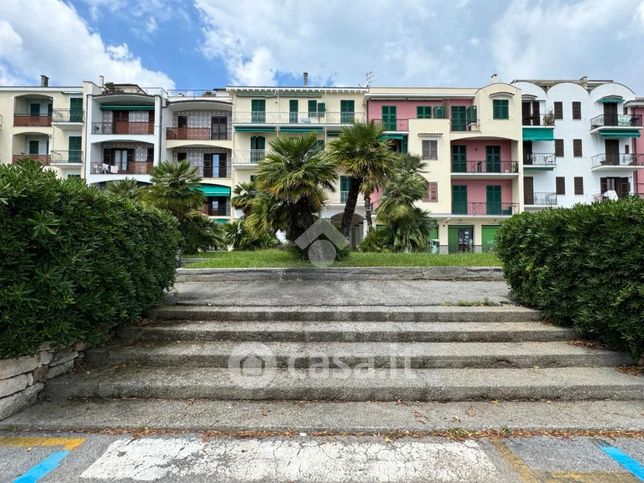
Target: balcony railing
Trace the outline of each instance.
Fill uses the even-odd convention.
[[[452,202],[452,214],[457,215],[466,215],[481,216],[485,215],[508,216],[518,213],[518,203],[486,202]]]
[[[266,150],[255,149],[253,150],[235,150],[233,157],[233,162],[240,164],[257,164],[264,159],[266,154]]]
[[[231,216],[231,207],[229,203],[223,204],[225,205],[220,205],[214,208],[208,203],[203,207],[203,214],[210,216]]]
[[[46,154],[14,154],[12,157],[13,164],[15,164],[19,161],[26,159],[30,159],[38,161],[44,165],[49,165],[51,159],[50,155]]]
[[[96,122],[92,123],[92,130],[93,134],[127,134],[140,135],[153,134],[154,130],[154,126],[153,123],[146,121],[115,121],[111,122]]]
[[[636,192],[621,193],[615,192],[618,199],[621,199],[629,197],[635,197],[644,199],[644,193],[634,193]],[[611,199],[606,193],[597,193],[592,196],[594,202],[607,201]]]
[[[57,109],[53,111],[52,118],[52,122],[61,122],[82,123],[84,120],[84,112],[76,110],[63,110]]]
[[[556,157],[554,153],[525,153],[524,155],[523,164],[529,166],[556,166]]]
[[[452,161],[452,173],[477,173],[486,174],[518,173],[518,163],[515,161],[487,161],[483,160],[479,161],[472,161],[469,160],[465,161]]]
[[[117,164],[104,163],[99,161],[93,161],[91,165],[91,170],[92,174],[106,174],[110,175],[127,174],[150,174],[153,163],[152,161],[140,161]]]
[[[201,178],[231,178],[232,172],[231,162],[224,165],[215,164],[191,163],[191,165],[197,168],[197,172]]]
[[[547,113],[543,114],[522,115],[522,126],[537,126],[554,127],[555,123],[555,118],[554,113]]]
[[[51,153],[51,164],[60,163],[81,163],[83,158],[83,152],[79,150],[53,150]]]
[[[202,128],[172,127],[166,128],[166,140],[231,140],[231,131],[227,128],[210,128],[206,127]]]
[[[14,116],[14,126],[19,127],[47,127],[51,126],[52,119],[52,115],[39,115],[23,114],[15,113]]]
[[[607,166],[644,166],[644,154],[623,154],[625,153],[618,154],[602,153],[591,157],[592,167]]]
[[[616,114],[613,115],[600,115],[591,119],[590,124],[592,129],[600,127],[642,127],[642,115]]]
[[[535,206],[555,206],[557,203],[557,194],[553,192],[536,192],[530,193],[526,192],[524,195],[524,201],[525,205]]]
[[[373,119],[374,123],[382,125],[385,131],[408,131],[409,129],[408,124],[410,119],[395,119],[389,120],[377,119]]]
[[[361,122],[365,122],[365,113],[349,112],[275,112],[253,111],[251,112],[234,112],[232,117],[233,123],[242,124],[300,124],[304,125],[311,124],[351,124],[356,121]]]

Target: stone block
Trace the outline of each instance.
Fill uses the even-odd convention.
[[[78,352],[74,351],[70,349],[65,349],[64,351],[55,353],[53,359],[49,364],[50,368],[56,366],[67,363],[67,362],[72,361],[78,356]]]
[[[47,373],[47,380],[64,374],[70,371],[74,366],[74,360],[71,360],[55,366],[49,366],[49,369]]]
[[[88,344],[86,342],[78,341],[79,342],[75,342],[71,347],[73,351],[75,351],[79,352],[84,351],[88,348]]]
[[[42,382],[46,381],[49,368],[48,366],[40,366],[32,373],[35,382]]]
[[[52,351],[46,350],[44,350],[39,353],[39,361],[41,365],[45,365],[49,364],[52,360],[54,356]]]
[[[31,404],[36,400],[38,394],[43,388],[45,384],[38,383],[10,396],[6,397],[0,399],[0,420],[4,419]]]
[[[32,374],[21,374],[11,378],[0,380],[0,397],[5,397],[15,393],[24,389],[29,386],[33,379]]]
[[[34,356],[27,356],[11,359],[4,359],[0,360],[0,379],[6,379],[21,374],[30,372],[36,369],[39,366],[38,357]]]

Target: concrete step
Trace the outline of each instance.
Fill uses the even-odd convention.
[[[215,399],[220,400],[325,400],[348,401],[458,401],[481,400],[644,400],[644,379],[621,373],[611,368],[586,368],[582,367],[513,369],[415,369],[407,370],[373,369],[364,371],[345,369],[314,370],[300,369],[268,369],[259,374],[242,373],[238,370],[214,368],[116,366],[112,368],[57,378],[50,381],[46,389],[47,395],[54,399],[89,398]]]
[[[337,367],[374,367],[378,368],[399,367],[423,368],[544,367],[559,367],[574,366],[583,367],[616,366],[627,364],[631,361],[626,354],[606,350],[576,346],[561,342],[475,342],[400,343],[320,342],[313,343],[285,342],[270,342],[258,344],[247,344],[230,341],[209,342],[160,341],[125,346],[117,345],[110,348],[89,350],[86,355],[87,362],[96,365],[138,365],[162,367],[229,367],[232,355],[242,358],[258,354],[264,359],[264,363],[280,368]]]
[[[41,402],[1,422],[0,430],[23,431],[66,431],[137,430],[144,428],[151,430],[235,432],[289,432],[362,433],[371,434],[393,432],[398,433],[455,430],[500,430],[617,431],[621,430],[644,431],[644,420],[641,416],[643,406],[633,401],[530,401],[491,402],[481,401],[453,402],[449,404],[434,402],[402,402],[264,401],[241,401],[158,399],[92,399],[58,402]]]
[[[543,320],[543,316],[537,311],[514,305],[488,306],[391,306],[381,305],[328,306],[298,305],[270,307],[266,306],[237,306],[175,305],[162,307],[152,312],[149,317],[156,320],[207,320],[230,321],[370,321],[374,322],[389,321],[463,322],[522,322]]]
[[[575,337],[574,330],[541,323],[528,322],[390,322],[385,324],[371,321],[355,322],[313,321],[309,322],[295,321],[260,322],[206,321],[180,321],[180,322],[158,325],[125,327],[119,333],[120,338],[125,340],[158,341],[219,341],[223,340],[265,342],[277,341],[288,342],[324,342],[328,341],[349,342],[527,342],[567,340]]]

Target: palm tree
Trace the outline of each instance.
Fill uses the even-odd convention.
[[[255,184],[252,180],[249,182],[243,182],[235,186],[233,193],[235,195],[231,200],[231,207],[242,210],[245,219],[249,216],[253,201],[257,195]]]
[[[108,182],[106,186],[106,191],[130,199],[134,200],[138,198],[141,194],[141,190],[136,179],[132,178],[126,178],[121,180]]]
[[[336,162],[345,175],[351,177],[351,183],[341,223],[341,232],[348,237],[354,212],[356,207],[358,195],[362,192],[365,197],[365,203],[370,205],[370,194],[376,189],[382,186],[393,171],[394,165],[398,155],[392,151],[387,141],[383,139],[384,127],[371,121],[367,123],[356,123],[352,126],[343,129],[338,139],[330,143],[328,156]],[[368,212],[370,219],[370,210]]]
[[[261,194],[253,203],[249,217],[249,226],[254,228],[261,227],[265,229],[270,226],[275,230],[284,230],[288,240],[293,241],[314,223],[316,214],[320,212],[326,200],[325,190],[334,190],[334,182],[337,177],[336,163],[331,159],[327,158],[319,148],[316,133],[311,133],[297,137],[277,137],[270,142],[271,152],[260,162],[255,181],[257,189]]]
[[[203,207],[205,199],[199,188],[201,179],[197,173],[197,168],[193,166],[186,160],[175,162],[163,162],[153,169],[151,175],[152,185],[146,188],[143,193],[144,199],[157,208],[169,211],[181,222],[189,216]]]

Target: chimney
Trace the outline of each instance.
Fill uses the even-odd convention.
[[[103,75],[99,75],[99,87],[103,87],[104,85],[104,83],[105,79]]]
[[[303,84],[306,88],[308,85],[308,72],[304,72],[303,75]]]
[[[494,84],[499,82],[498,78],[498,74],[494,73],[491,77],[491,83]]]
[[[40,84],[41,87],[48,87],[48,83],[49,79],[46,75],[41,75],[40,78],[41,79]]]

